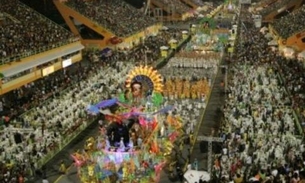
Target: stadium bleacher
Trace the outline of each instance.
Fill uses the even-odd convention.
[[[30,56],[36,53],[43,52],[53,48],[73,42],[77,40],[74,35],[65,29],[46,18],[41,15],[32,9],[23,4],[16,0],[0,0],[0,11],[3,16],[0,26],[0,55],[2,63],[6,63],[11,61],[15,61],[22,58]]]
[[[150,26],[154,25],[156,22],[154,19],[143,14],[145,13],[141,11],[128,4],[123,1],[118,0],[106,1],[96,1],[74,0],[67,0],[66,5],[101,25],[101,26],[105,28],[119,37],[126,37],[139,32]]]
[[[262,16],[265,16],[274,11],[276,11],[284,6],[291,1],[289,0],[279,0],[275,2],[262,9],[260,12]]]
[[[295,34],[305,30],[305,23],[304,25],[305,19],[305,5],[302,6],[302,7],[292,12],[286,16],[283,17],[277,21],[276,20],[273,24],[272,23],[273,27],[279,35],[281,37],[285,39]]]

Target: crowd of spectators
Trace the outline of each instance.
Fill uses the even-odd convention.
[[[281,17],[278,21],[275,21],[272,25],[275,30],[279,35],[281,37],[285,39],[286,39],[295,34],[305,30],[304,21],[305,23],[305,5],[303,5],[303,6],[296,10],[290,13],[286,16]]]
[[[235,60],[230,66],[230,72],[232,77],[229,83],[229,93],[223,110],[225,119],[222,136],[224,140],[222,154],[215,162],[214,169],[214,175],[224,182],[234,181],[235,182],[297,182],[304,178],[304,169],[305,151],[304,144],[298,136],[300,132],[297,127],[298,118],[294,115],[293,109],[295,100],[286,91],[285,84],[281,83],[278,75],[285,75],[289,72],[288,76],[291,88],[299,92],[299,87],[300,83],[299,78],[292,76],[295,73],[299,73],[301,69],[293,67],[290,62],[285,63],[284,59],[268,48],[268,42],[251,21],[250,23],[244,23],[248,26],[242,26],[240,37],[241,41],[237,43]]]
[[[28,7],[17,0],[0,0],[0,11],[3,16],[3,18],[0,23],[0,54],[1,60],[14,61],[21,58],[31,55],[35,53],[45,51],[56,47],[60,44],[68,43],[76,40],[73,34],[56,24],[52,22],[48,19],[42,16],[37,12]]]
[[[265,16],[274,11],[277,11],[284,7],[284,6],[290,2],[290,0],[279,0],[275,1],[276,2],[270,4],[266,7],[261,10],[260,12],[262,16]]]
[[[121,0],[113,0],[109,1],[99,0],[90,1],[84,0],[67,0],[66,5],[74,9],[78,12],[89,18],[114,34],[119,37],[126,37],[144,30],[144,29],[157,23],[152,17],[150,17],[143,14],[145,13]]]

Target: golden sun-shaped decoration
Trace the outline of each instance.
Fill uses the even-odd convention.
[[[134,81],[140,82],[147,86],[152,92],[156,92],[161,93],[163,90],[162,78],[160,74],[152,67],[146,66],[138,66],[131,70],[127,76],[126,83],[125,83],[127,88],[129,88],[131,87],[131,83],[136,82]]]

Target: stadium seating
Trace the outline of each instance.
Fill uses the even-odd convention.
[[[114,34],[119,37],[127,37],[131,35],[139,32],[150,26],[155,24],[157,22],[153,18],[144,15],[144,13],[128,4],[123,1],[118,0],[106,1],[95,1],[73,0],[68,0],[65,4],[80,13],[89,18],[94,22],[96,22]]]
[[[286,16],[282,17],[280,20],[273,23],[273,27],[275,30],[279,35],[281,37],[285,39],[295,34],[305,30],[305,24],[304,26],[305,18],[305,6],[303,5],[302,7]]]
[[[77,39],[68,31],[46,18],[41,15],[30,8],[16,0],[1,0],[0,7],[0,11],[2,14],[3,19],[0,25],[0,55],[2,64],[13,61],[41,52],[72,42]]]

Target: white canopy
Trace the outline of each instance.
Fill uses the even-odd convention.
[[[164,26],[160,29],[163,30],[168,30],[169,28],[165,26]]]
[[[234,36],[230,36],[229,39],[229,41],[233,41],[237,38]]]
[[[181,32],[184,34],[187,34],[189,32],[185,30]]]
[[[264,26],[264,28],[263,26],[260,30],[260,32],[264,34],[267,30],[268,32],[268,28]]]
[[[271,33],[267,33],[265,36],[265,38],[272,38],[273,37]]]
[[[285,57],[289,58],[293,58],[295,53],[294,49],[288,47],[284,47],[286,48],[282,48],[284,49],[282,50]]]
[[[179,42],[175,39],[172,39],[168,42],[171,43],[176,43]]]
[[[204,181],[207,181],[208,182],[211,178],[209,173],[205,171],[188,170],[187,170],[184,175],[184,177],[187,181],[189,183],[199,182],[200,179]]]
[[[166,50],[170,48],[166,46],[165,46],[161,46],[160,49],[162,50]]]
[[[298,58],[301,59],[305,59],[305,50],[303,51],[298,54]]]
[[[283,49],[284,52],[294,53],[294,50],[292,48],[286,47],[284,48]]]
[[[268,42],[268,45],[271,46],[277,46],[278,44],[276,40],[270,40],[272,41]]]
[[[255,11],[260,11],[264,8],[261,7],[259,7],[255,9],[257,10]]]
[[[205,5],[199,9],[202,11],[207,11],[209,7],[206,5]]]

